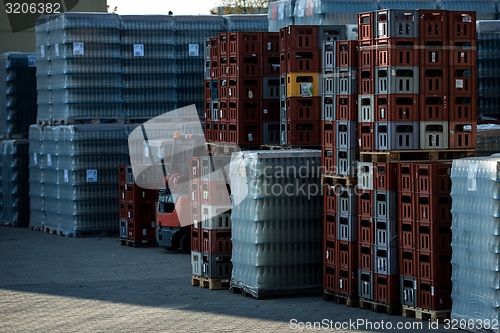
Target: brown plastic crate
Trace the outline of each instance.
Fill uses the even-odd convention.
[[[191,227],[191,251],[196,252],[201,252],[201,229],[197,228]]]
[[[358,240],[361,243],[369,244],[373,244],[374,240],[374,228],[372,219],[370,217],[358,216],[357,232]]]
[[[336,137],[334,129],[335,122],[326,120],[321,122],[322,124],[322,141],[321,143],[323,147],[326,147],[331,148],[335,147],[335,139]]]
[[[146,222],[155,220],[154,211],[155,213],[155,207],[154,203],[147,203],[135,204],[130,202],[126,204],[126,213],[125,217],[121,216],[119,218],[124,218],[131,219],[137,222]]]
[[[232,251],[231,233],[231,229],[223,230],[225,229],[215,230],[202,230],[201,237],[202,247],[202,251],[200,252],[211,254],[230,254]]]
[[[441,38],[429,38],[421,41],[422,45],[418,45],[420,50],[418,54],[420,61],[418,65],[423,66],[431,66],[444,67],[449,65],[449,58],[450,60],[448,41]]]
[[[124,184],[126,184],[127,180],[127,165],[119,165],[118,168],[119,183]]]
[[[261,122],[263,115],[262,108],[263,102],[258,99],[246,99],[234,100],[232,99],[227,102],[227,111],[225,119],[230,122]]]
[[[359,70],[367,68],[365,69],[373,68],[376,64],[376,55],[375,46],[374,46],[372,41],[360,41],[358,45],[358,54],[357,52],[358,59],[357,59]]]
[[[420,279],[431,280],[437,280],[441,281],[446,280],[451,280],[452,271],[451,260],[451,251],[442,252],[438,252],[418,251],[417,259],[418,275],[420,276],[416,277]]]
[[[156,240],[156,226],[154,221],[137,221],[133,219],[127,219],[127,240]]]
[[[450,122],[449,125],[450,131],[449,140],[449,144],[451,149],[475,149],[477,146],[477,122]]]
[[[223,56],[229,54],[228,39],[228,33],[226,32],[219,32],[218,35],[217,52],[219,56]]]
[[[375,89],[374,86],[374,68],[360,68],[359,70],[358,81],[358,94],[374,94]]]
[[[472,45],[471,41],[453,41],[453,40],[449,42],[451,46],[449,53],[449,65],[454,67],[455,66],[477,66],[477,55],[475,46]]]
[[[336,251],[338,255],[337,259],[338,265],[342,267],[346,267],[355,269],[358,267],[357,258],[357,242],[352,242],[340,240],[336,240]]]
[[[368,40],[373,40],[375,36],[374,27],[374,14],[373,12],[369,12],[367,13],[362,13],[358,14],[358,35],[359,35],[358,39],[364,41]]]
[[[263,54],[262,46],[263,48],[262,32],[247,31],[239,31],[237,32],[228,32],[227,35],[229,47],[229,54],[239,55],[242,54]]]
[[[286,72],[284,73],[309,72],[321,72],[321,65],[320,50],[316,49],[300,50],[293,49],[285,52]],[[280,73],[284,74],[282,69],[280,69]]]
[[[318,26],[292,25],[284,28],[283,29],[285,32],[284,38],[286,38],[285,46],[287,51],[294,50],[314,50],[318,49]],[[283,47],[281,40],[280,42],[280,46],[282,53],[285,49]]]
[[[337,266],[333,265],[324,264],[324,271],[323,288],[326,290],[333,292],[338,292],[338,278],[337,274],[338,268]]]
[[[260,145],[262,136],[262,127],[261,123],[255,122],[244,122],[241,121],[237,122],[228,122],[228,143],[232,143],[240,145]]]
[[[338,258],[337,253],[338,249],[337,246],[337,242],[335,239],[324,237],[323,244],[324,262],[329,265],[337,265],[338,263]]]
[[[210,38],[209,42],[210,48],[210,57],[211,61],[217,61],[218,59],[219,54],[218,51],[219,51],[218,46],[218,37],[212,37],[214,38]]]
[[[374,294],[374,300],[388,303],[395,304],[400,302],[400,290],[399,286],[400,280],[400,275],[395,275],[373,274]]]
[[[371,218],[374,217],[373,200],[373,191],[367,190],[363,191],[358,197],[358,205],[359,215],[365,217]]]
[[[210,121],[206,118],[204,122],[204,128],[205,138],[207,142],[214,142],[214,138],[212,122]]]
[[[323,147],[322,152],[322,172],[329,173],[336,173],[335,162],[335,148],[333,147]]]
[[[263,66],[262,62],[263,58],[261,54],[232,54],[228,56],[228,69],[227,76],[232,77],[240,77],[244,79],[250,78],[254,78],[259,79],[262,77],[262,70]]]
[[[329,239],[335,239],[336,237],[336,222],[335,218],[336,214],[330,211],[325,210],[324,213],[324,236]]]
[[[431,251],[436,252],[451,251],[451,246],[452,236],[451,227],[450,223],[444,224],[440,224],[420,222],[416,224],[416,236],[417,244],[416,248],[421,251]]]
[[[406,192],[400,192],[398,202],[399,200],[398,218],[402,220],[407,220],[414,221],[416,216],[415,215],[415,204],[414,193]]]
[[[357,268],[346,268],[338,266],[338,279],[339,283],[338,290],[339,293],[344,295],[357,296],[358,292],[357,291]]]
[[[227,55],[219,55],[217,65],[218,63],[217,69],[217,73],[218,79],[223,79],[229,76],[229,56]],[[219,93],[219,99],[221,96],[219,91]],[[219,83],[219,87],[221,87],[220,82]]]
[[[375,147],[374,142],[374,123],[359,122],[358,127],[359,149],[366,150],[374,150]]]
[[[398,227],[399,247],[404,250],[409,250],[411,251],[417,248],[416,233],[416,223],[412,221],[402,220],[398,220]]]
[[[228,140],[229,133],[228,132],[228,123],[224,121],[218,121],[220,122],[214,123],[214,131],[215,141],[218,142],[227,142]]]
[[[265,55],[279,55],[281,51],[280,46],[280,37],[279,32],[262,32],[262,54]]]
[[[320,104],[321,100],[321,97],[286,97],[286,109],[287,121],[292,122],[315,122],[320,121],[321,117],[321,108]]]
[[[280,121],[280,104],[279,100],[263,100],[262,103],[262,121],[265,122],[276,122]]]
[[[347,41],[336,41],[336,58],[337,62],[336,67],[347,67],[351,68],[354,67],[358,67],[358,41],[352,40]]]
[[[442,223],[447,223],[451,222],[451,197],[448,195],[417,194],[419,195],[415,197],[417,209],[416,207],[416,222]]]
[[[448,36],[448,18],[447,11],[443,10],[419,10],[419,35],[420,39],[424,41],[430,38],[438,38],[446,40]]]
[[[415,163],[416,187],[416,193],[427,194],[438,194],[449,195],[451,191],[451,180],[450,175],[451,163],[441,162],[436,163]]]
[[[400,272],[400,275],[408,277],[417,277],[417,270],[416,266],[417,256],[417,251],[412,249],[412,250],[401,248],[400,250],[400,254],[399,258],[400,262],[399,268]]]
[[[270,55],[264,54],[262,57],[262,76],[264,77],[279,76],[280,74],[280,56],[279,54],[275,55],[276,54]]]
[[[387,39],[378,39],[374,47],[375,65],[378,66],[419,66],[419,55],[416,47],[418,46],[419,39],[413,38],[389,38]]]
[[[357,97],[356,95],[336,95],[336,120],[356,121],[358,120]]]
[[[369,271],[373,271],[374,267],[373,246],[373,244],[369,243],[362,243],[358,242],[357,244],[358,248],[358,268],[361,270]]]
[[[477,94],[477,67],[468,66],[460,67],[456,66],[454,67],[450,67],[449,73],[450,77],[449,86],[449,94],[457,96],[459,95],[464,96],[469,96]]]
[[[287,132],[287,144],[292,145],[320,145],[321,143],[319,125],[319,121],[311,121],[307,122],[287,122],[286,126]]]
[[[375,121],[380,122],[390,122],[396,121],[417,122],[419,119],[419,100],[418,95],[394,94],[390,94],[386,95],[375,95]]]
[[[227,80],[227,85],[219,88],[220,89],[228,88],[227,98],[231,100],[256,100],[260,102],[262,98],[262,80],[257,78],[240,78],[232,77]]]
[[[231,205],[230,194],[230,189],[229,184],[223,181],[201,181],[200,185],[201,185],[200,193],[201,195],[201,204],[206,205]]]
[[[127,184],[123,183],[120,182],[118,190],[119,190],[119,197],[120,203],[126,203],[127,201]]]
[[[444,66],[420,66],[420,94],[438,95],[447,94],[449,89],[448,84],[449,80],[448,71],[449,73],[448,67]]]
[[[435,95],[431,94],[422,94],[420,97],[420,112],[419,117],[420,121],[447,121],[449,117],[449,111],[447,103],[447,94],[439,94]]]
[[[469,122],[476,121],[477,117],[477,95],[474,94],[466,96],[459,96],[449,95],[449,120],[452,122]]]
[[[452,305],[451,300],[452,284],[450,280],[442,281],[433,281],[418,279],[417,292],[417,303],[418,307],[425,309],[436,310],[450,310]]]
[[[148,189],[144,189],[135,184],[127,184],[126,187],[126,200],[130,203],[134,203],[138,204],[145,203],[150,203],[156,199],[154,193],[155,195],[155,191]]]
[[[460,40],[471,41],[475,47],[476,35],[476,11],[448,11],[448,36],[447,36],[449,40]]]
[[[397,191],[397,164],[393,163],[387,163],[379,162],[374,164],[374,190]]]

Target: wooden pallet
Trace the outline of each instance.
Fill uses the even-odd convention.
[[[395,162],[406,162],[449,161],[460,158],[471,157],[476,155],[475,149],[463,150],[453,150],[450,149],[446,150],[404,150],[382,151],[360,151],[360,162],[380,162],[384,163]]]
[[[211,290],[229,289],[229,278],[225,279],[211,279],[209,278],[192,275],[192,279],[191,280],[192,286],[198,286],[201,288],[207,288]]]
[[[140,247],[157,246],[157,242],[156,239],[142,240],[136,240],[124,239],[120,239],[120,242],[122,246],[131,246],[135,248]]]
[[[61,120],[52,120],[52,125],[55,126],[67,125],[80,124],[107,124],[111,123],[122,124],[124,123],[124,118],[122,117],[119,117],[115,118],[72,118]]]
[[[384,312],[388,315],[397,315],[401,314],[401,304],[397,303],[390,303],[373,300],[368,299],[364,298],[360,298],[359,301],[359,307],[363,309],[370,309],[374,312]]]
[[[250,291],[244,287],[243,288],[236,286],[230,286],[230,292],[234,294],[241,294],[246,297],[252,297],[255,299],[262,300],[269,297],[271,298],[273,297],[277,298],[282,297],[297,297],[316,296],[321,295],[321,289],[315,288],[314,287],[308,288],[297,289],[289,290],[262,290],[262,289]]]
[[[435,310],[425,309],[413,306],[403,305],[402,308],[402,317],[412,317],[418,320],[426,320],[434,322],[440,320],[449,319],[450,317],[451,310]]]
[[[355,187],[357,184],[357,177],[343,175],[333,174],[323,173],[321,176],[321,184],[324,185],[336,186],[351,187]]]
[[[49,126],[53,124],[52,123],[51,119],[37,119],[37,120],[36,124],[43,127],[45,126]]]
[[[324,289],[323,293],[323,297],[325,301],[332,301],[338,304],[344,304],[348,306],[349,307],[358,307],[359,305],[359,297],[356,295],[348,295],[339,293]]]

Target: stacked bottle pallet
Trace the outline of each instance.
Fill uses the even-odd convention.
[[[227,32],[238,31],[268,31],[269,22],[268,22],[266,14],[232,14],[228,15],[223,15],[225,22]]]
[[[294,24],[294,11],[296,0],[280,0],[269,3],[268,13],[269,29],[270,32],[279,32],[281,28],[287,27]]]
[[[192,284],[211,289],[220,289],[228,286],[232,268],[231,261],[232,246],[231,237],[231,207],[229,177],[227,167],[230,161],[230,157],[222,157],[203,156],[191,159],[191,202],[193,226],[191,228],[191,251],[192,273]]]
[[[139,187],[135,182],[131,166],[123,165],[119,165],[118,170],[119,192],[119,208],[120,216],[119,224],[121,245],[127,245],[135,247],[143,245],[156,245],[156,227],[155,214],[156,208],[155,204],[156,200],[156,191]]]
[[[51,15],[43,15],[38,18],[35,28],[36,44],[36,78],[37,100],[37,123],[41,125],[51,125],[50,119],[52,112],[52,102],[50,89],[51,81],[50,41],[49,28]]]
[[[43,127],[39,125],[35,124],[30,126],[29,131],[29,201],[30,207],[29,228],[35,230],[42,231],[45,223],[45,185],[43,169],[43,161],[44,157],[42,144],[43,138]]]
[[[500,84],[499,76],[500,72],[497,65],[500,58],[500,50],[497,46],[500,41],[500,21],[477,21],[477,56],[478,78],[478,112],[479,118],[484,120],[493,119],[500,119],[500,116],[496,106],[500,104],[500,98],[497,94]]]
[[[318,170],[320,163],[320,152],[312,150],[279,150],[274,151],[246,151],[233,154],[230,173],[233,207],[231,213],[232,243],[233,247],[232,258],[233,269],[230,284],[230,290],[251,295],[256,298],[264,298],[269,295],[279,295],[312,292],[320,292],[322,283],[321,268],[322,229],[321,216],[321,188]]]
[[[278,58],[278,33],[250,32],[234,32],[220,33],[216,39],[212,38],[209,43],[205,58],[210,62],[209,73],[209,78],[205,80],[205,134],[208,142],[219,142],[249,146],[255,146],[264,143],[278,143],[279,102],[278,97],[279,85],[277,67],[279,63],[275,63]]]

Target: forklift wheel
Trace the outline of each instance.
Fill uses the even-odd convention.
[[[186,233],[181,237],[180,242],[181,246],[180,246],[182,251],[185,253],[190,253],[191,251],[190,237],[190,233]]]

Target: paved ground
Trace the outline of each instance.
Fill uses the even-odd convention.
[[[76,239],[9,227],[0,227],[0,332],[270,332],[309,331],[290,324],[290,320],[295,319],[299,322],[320,322],[324,319],[336,323],[365,320],[375,325],[390,322],[393,326],[392,330],[370,330],[362,326],[347,332],[397,332],[403,330],[396,327],[398,322],[413,325],[420,322],[398,316],[391,316],[323,301],[322,297],[286,298],[259,300],[231,294],[226,290],[214,291],[190,286],[190,258],[187,254],[170,253],[161,248],[135,248],[121,246],[117,238],[90,238]],[[428,329],[428,323],[423,321],[424,329],[411,328],[404,330],[409,332],[446,332],[442,324],[439,330]]]

